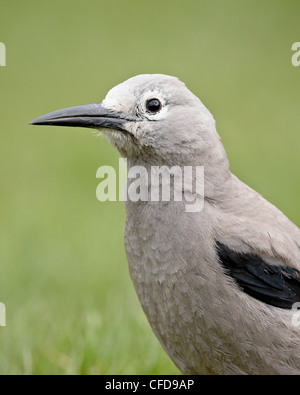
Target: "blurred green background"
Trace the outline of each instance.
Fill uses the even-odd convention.
[[[0,39],[7,47],[7,67],[0,67],[0,190],[0,301],[7,305],[7,328],[0,328],[0,374],[177,374],[178,370],[167,357],[152,333],[140,307],[129,277],[123,242],[125,212],[122,203],[99,203],[96,199],[96,169],[103,165],[118,166],[118,155],[103,138],[96,138],[87,130],[27,126],[28,122],[40,115],[64,107],[101,101],[111,87],[134,75],[144,73],[163,73],[178,76],[212,111],[230,159],[233,172],[279,207],[299,226],[300,222],[299,154],[300,150],[300,68],[291,66],[292,44],[300,39],[299,26],[300,0],[154,0],[150,2],[138,0],[26,0],[0,0]]]

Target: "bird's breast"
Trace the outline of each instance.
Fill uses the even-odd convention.
[[[200,215],[195,223],[195,215],[190,216],[181,205],[147,204],[127,204],[127,222],[125,236],[126,247],[131,277],[142,306],[154,332],[167,352],[183,372],[192,372],[187,366],[186,358],[183,358],[189,348],[195,347],[185,339],[191,336],[190,332],[197,325],[197,336],[205,343],[205,333],[201,333],[201,327],[205,328],[205,318],[204,310],[199,305],[199,300],[203,304],[211,282],[210,276],[216,276],[212,271],[206,271],[204,262],[208,260],[207,254],[213,254],[213,247],[204,249],[201,246],[201,237],[210,231],[209,225],[203,234],[199,228],[199,223],[204,225],[205,217]],[[195,239],[191,237],[191,232],[195,234]],[[192,348],[189,355],[194,355]],[[201,362],[201,355],[196,363]],[[176,344],[181,346],[174,347]]]

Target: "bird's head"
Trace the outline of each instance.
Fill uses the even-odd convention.
[[[115,87],[109,92],[102,103],[73,107],[53,112],[34,120],[30,124],[39,125],[71,126],[92,128],[100,130],[112,144],[120,151],[121,155],[135,162],[145,162],[152,161],[175,165],[190,164],[194,158],[200,158],[220,141],[215,128],[215,122],[212,115],[195,95],[177,78],[164,75],[155,74],[153,75],[141,75],[134,77]]]

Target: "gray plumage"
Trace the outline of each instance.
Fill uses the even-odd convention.
[[[286,307],[295,300],[300,299],[299,287],[300,255],[300,231],[283,213],[235,177],[230,171],[228,160],[215,126],[214,118],[201,102],[177,78],[161,75],[144,75],[135,77],[112,89],[102,104],[62,110],[37,119],[33,124],[43,124],[92,127],[100,129],[112,144],[128,161],[129,169],[136,165],[141,165],[150,170],[151,166],[205,166],[205,179],[204,210],[194,213],[186,213],[184,202],[126,202],[127,219],[125,236],[126,248],[131,276],[142,306],[154,332],[166,351],[181,371],[186,374],[300,374],[300,327],[295,326],[292,321],[294,311]],[[155,112],[148,111],[147,104],[152,99],[158,100],[162,106]],[[218,250],[218,246],[224,246],[223,251]],[[290,299],[281,303],[285,296]]]

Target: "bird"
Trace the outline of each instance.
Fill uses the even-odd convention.
[[[169,201],[145,199],[125,201],[126,215],[125,243],[130,275],[143,310],[159,342],[181,372],[188,375],[300,375],[300,327],[294,320],[300,298],[300,230],[281,211],[236,177],[231,171],[227,154],[217,131],[214,117],[197,96],[178,78],[161,74],[146,74],[133,77],[111,89],[101,103],[72,107],[50,113],[34,120],[30,124],[91,128],[100,131],[127,161],[129,170],[139,165],[149,171],[154,167],[204,167],[204,187],[202,195],[181,184],[176,184],[184,196],[193,195],[200,210],[186,211],[186,200],[176,201],[173,194]],[[127,191],[133,184],[133,179],[128,178]],[[151,179],[146,186],[150,192]]]

